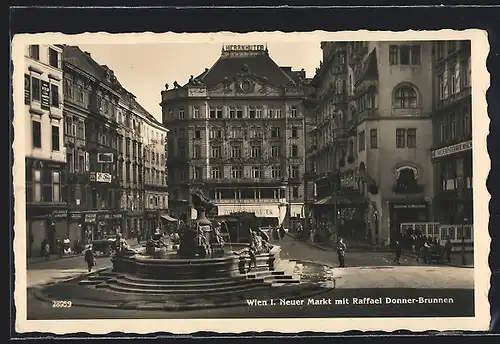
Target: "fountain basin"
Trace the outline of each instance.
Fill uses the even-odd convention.
[[[246,251],[248,244],[241,244],[239,245],[232,245],[233,252],[225,252],[223,256],[190,259],[186,258],[178,258],[174,255],[168,255],[164,258],[160,258],[150,255],[139,254],[129,255],[117,255],[112,258],[113,268],[113,272],[137,276],[146,279],[169,280],[224,278],[237,276],[248,272],[250,261],[249,255]],[[273,271],[280,258],[281,247],[274,245],[268,253],[259,253],[256,258],[259,270]]]

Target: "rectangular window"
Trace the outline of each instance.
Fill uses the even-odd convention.
[[[280,147],[278,146],[272,146],[271,149],[271,156],[274,158],[276,158],[280,156]]]
[[[221,158],[221,147],[219,146],[214,146],[213,148],[212,146],[211,153],[211,157],[214,158]]]
[[[39,54],[40,48],[39,50],[39,45],[30,45],[29,48],[29,54],[30,58],[37,60],[41,59],[40,58]]]
[[[52,201],[55,202],[60,202],[61,200],[61,193],[60,172],[58,171],[53,171],[52,174]]]
[[[252,169],[252,177],[255,178],[261,178],[262,174],[261,167],[257,166],[253,166]]]
[[[262,118],[262,109],[258,108],[256,110],[256,118]]]
[[[217,108],[216,111],[216,118],[220,119],[223,118],[223,112],[222,108]]]
[[[396,131],[396,148],[405,148],[405,138],[406,130],[401,128],[397,128]]]
[[[49,65],[55,68],[59,68],[59,53],[55,50],[51,48],[49,48]]]
[[[41,181],[41,171],[39,170],[33,170],[33,201],[36,202],[41,202],[42,200]]]
[[[463,110],[463,119],[462,117],[463,123],[463,133],[466,139],[467,138],[471,135],[471,119],[468,107],[464,107]]]
[[[449,69],[448,79],[449,83],[449,89],[450,95],[456,93],[456,82],[455,67],[452,67],[450,68]]]
[[[279,138],[280,136],[280,128],[276,127],[272,127],[270,131],[271,137],[272,138]]]
[[[73,151],[68,149],[68,151],[66,155],[67,167],[69,172],[72,173],[75,171],[75,165]]]
[[[53,200],[53,192],[52,173],[47,170],[42,172],[42,198],[43,202],[52,202]]]
[[[203,179],[202,178],[202,168],[200,167],[195,167],[194,172],[194,179],[197,180]]]
[[[59,91],[58,86],[59,85],[51,84],[51,106],[55,107],[59,107]]]
[[[439,95],[439,99],[442,100],[445,98],[445,87],[444,76],[445,75],[442,74],[438,75],[438,85]]]
[[[420,65],[420,61],[421,53],[420,45],[412,45],[411,48],[411,64],[414,65]]]
[[[211,170],[211,175],[212,179],[218,179],[222,177],[221,174],[221,169],[218,167],[212,167]]]
[[[209,118],[211,119],[215,119],[216,117],[216,110],[214,109],[210,109],[209,112]]]
[[[229,113],[229,118],[233,119],[236,118],[236,112],[234,108],[230,108]]]
[[[243,118],[243,110],[240,108],[239,107],[236,111],[236,118],[241,119]]]
[[[275,178],[280,178],[281,176],[281,170],[279,166],[273,166],[271,169],[271,177],[277,179]]]
[[[194,135],[196,139],[200,139],[201,137],[201,131],[199,130],[195,130],[195,135]]]
[[[449,117],[450,125],[450,138],[451,140],[455,140],[457,135],[456,129],[457,125],[456,120],[456,114],[454,113],[450,113]]]
[[[371,129],[370,132],[370,145],[371,149],[377,149],[378,147],[378,136],[377,129]]]
[[[358,134],[358,150],[359,152],[364,151],[366,147],[365,136],[365,132],[364,130],[359,133]]]
[[[469,85],[469,77],[468,79],[469,73],[468,64],[468,60],[467,60],[460,62],[460,75],[461,87],[462,89],[468,87]]]
[[[234,158],[241,158],[242,153],[241,146],[237,145],[239,146],[232,146],[231,149],[231,157]]]
[[[291,131],[291,137],[294,138],[298,138],[298,129],[295,127],[293,127]]]
[[[242,168],[240,167],[232,167],[231,170],[231,177],[234,179],[240,179],[242,176]]]
[[[193,157],[194,159],[198,159],[201,158],[201,146],[199,145],[195,145],[194,148],[193,153]]]
[[[31,79],[31,88],[32,100],[35,101],[40,101],[41,99],[41,86],[40,79],[33,77]]]
[[[86,172],[85,163],[85,156],[83,155],[79,155],[78,158],[78,163],[79,169],[81,173],[85,173]]]
[[[414,128],[411,128],[407,129],[407,148],[415,148],[417,147],[416,138],[416,129]]]
[[[34,148],[40,148],[42,147],[41,130],[41,123],[37,121],[32,121],[32,143]]]
[[[399,47],[395,45],[391,45],[389,48],[389,61],[391,65],[397,65],[399,62]]]
[[[82,103],[84,103],[84,90],[82,85],[76,85],[76,98],[77,102]]]
[[[268,118],[275,118],[275,113],[274,109],[268,109]]]
[[[292,190],[292,197],[294,198],[298,198],[299,196],[299,187],[293,187]]]
[[[408,45],[403,45],[401,46],[400,47],[400,64],[403,65],[409,65],[410,63],[410,49],[412,48]]]
[[[185,116],[184,112],[184,109],[179,109],[178,112],[178,118],[180,119],[184,119],[184,114]]]
[[[261,147],[259,146],[252,146],[251,149],[251,157],[254,158],[259,158],[261,155]]]
[[[249,118],[256,118],[256,110],[252,108],[250,108],[249,111]]]
[[[298,179],[299,177],[299,167],[297,166],[291,166],[290,169],[290,177],[293,179]]]
[[[59,126],[52,125],[51,127],[52,129],[51,135],[52,139],[52,151],[58,151],[60,150],[59,131]]]
[[[194,108],[193,111],[193,118],[197,119],[200,118],[200,109],[198,108]]]
[[[296,118],[297,116],[297,107],[295,106],[291,106],[291,110],[290,115],[292,118]]]
[[[292,144],[291,147],[291,157],[295,158],[298,157],[298,146],[296,144]]]

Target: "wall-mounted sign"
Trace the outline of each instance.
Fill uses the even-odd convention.
[[[114,161],[113,157],[114,157],[113,153],[98,153],[97,157],[98,163],[111,163]]]
[[[225,48],[226,51],[263,51],[265,50],[265,46],[263,45],[226,45]]]
[[[254,213],[258,217],[278,217],[279,213],[278,209],[278,205],[244,205],[237,205],[239,206],[231,205],[218,205],[218,215],[230,215],[233,213],[245,212]]]
[[[94,172],[92,172],[90,176],[90,180],[93,181],[100,183],[111,183],[112,181],[112,177],[110,173]]]
[[[25,104],[28,105],[30,104],[31,92],[31,79],[29,74],[24,74],[24,96]]]
[[[41,108],[44,109],[48,110],[50,107],[50,86],[49,82],[41,80]]]
[[[54,210],[52,213],[53,218],[67,218],[68,214],[68,211],[66,210]]]
[[[464,142],[432,151],[432,158],[438,158],[449,155],[469,150],[473,149],[472,148],[472,140]]]
[[[90,214],[85,214],[85,222],[88,223],[92,222],[96,222],[96,213],[92,213]]]
[[[396,209],[423,209],[427,208],[427,204],[423,203],[413,203],[408,204],[393,204],[393,208]]]
[[[418,170],[416,167],[407,165],[405,165],[397,168],[395,172],[396,179],[398,179],[401,173],[401,171],[405,170],[409,170],[413,172],[416,181],[416,178],[417,180],[419,176],[418,174]]]

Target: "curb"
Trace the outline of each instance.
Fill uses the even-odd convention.
[[[68,300],[66,301],[71,301],[72,306],[90,308],[97,308],[125,310],[138,310],[161,311],[182,311],[208,309],[216,309],[236,307],[249,306],[245,300],[216,303],[201,303],[186,305],[179,304],[173,305],[163,304],[159,302],[137,301],[133,301],[120,304],[106,304],[98,301]],[[305,299],[325,293],[336,288],[322,288],[299,296],[298,299]],[[44,302],[51,303],[55,300],[46,296],[39,290],[32,291],[34,297],[38,300]]]
[[[440,265],[444,265],[452,267],[463,268],[475,269],[473,265],[463,265],[450,263],[442,262],[444,263]],[[403,251],[402,255],[408,257],[416,258],[417,256],[413,254],[405,253]]]
[[[349,249],[348,248],[349,252],[392,252],[392,250],[390,249],[376,248],[369,248],[363,249],[365,248],[351,248],[353,249]],[[310,241],[298,241],[304,243],[308,245],[319,249],[325,251],[334,251],[336,250],[332,247],[327,247],[314,243]],[[289,233],[286,233],[286,235],[293,238],[293,235]]]
[[[101,268],[94,270],[90,272],[84,272],[80,274],[72,276],[67,278],[49,282],[42,284],[36,285],[29,288],[32,289],[38,289],[52,285],[66,282],[74,280],[83,277],[88,276],[102,272],[107,270],[111,268],[109,266],[107,267]]]

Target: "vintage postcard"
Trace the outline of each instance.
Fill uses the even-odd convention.
[[[486,64],[489,47],[486,33],[479,30],[413,32],[360,32],[161,34],[93,34],[67,35],[52,33],[15,36],[12,47],[14,98],[15,282],[16,330],[62,334],[76,332],[103,334],[115,331],[134,333],[166,332],[170,333],[271,331],[291,333],[306,331],[485,330],[489,326],[488,207],[489,196],[485,184],[490,164],[485,142],[489,124],[485,94],[490,82]]]

